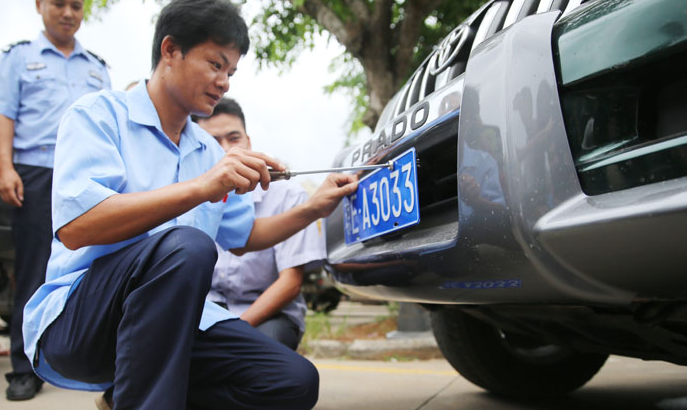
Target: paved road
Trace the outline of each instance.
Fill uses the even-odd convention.
[[[596,410],[620,409],[627,410],[687,410],[687,368],[660,362],[645,362],[634,359],[611,357],[608,363],[590,383],[567,398],[553,402],[541,403],[512,403],[494,398],[461,377],[443,360],[434,360],[396,363],[371,361],[312,360],[319,369],[321,379],[320,398],[316,410],[481,410],[485,409],[496,410],[571,410],[575,409]],[[67,410],[94,409],[93,400],[96,394],[63,390],[47,385],[35,399],[27,402],[6,402],[2,393],[0,400],[0,410]],[[9,371],[9,358],[0,356],[0,374]],[[4,378],[0,381],[0,390],[4,392],[6,385]]]
[[[591,382],[565,399],[543,403],[514,403],[494,398],[456,374],[444,360],[419,361],[408,363],[329,361],[315,360],[322,379],[318,410],[386,410],[542,410],[608,410],[612,409],[635,410],[687,410],[687,368],[660,362],[645,362],[635,359],[612,357]]]

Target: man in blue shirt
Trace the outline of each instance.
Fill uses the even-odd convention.
[[[58,126],[61,116],[74,101],[84,94],[110,88],[110,82],[105,64],[101,59],[84,49],[74,36],[83,18],[83,0],[58,1],[52,0],[38,0],[36,4],[45,28],[36,40],[17,43],[6,50],[0,57],[0,186],[0,196],[4,202],[14,207],[12,218],[13,237],[16,250],[15,267],[16,286],[13,312],[10,326],[11,340],[11,355],[13,372],[6,375],[9,383],[6,393],[8,400],[23,400],[33,398],[43,382],[35,376],[25,355],[21,331],[23,306],[36,289],[44,282],[52,237],[50,203],[54,149]]]
[[[224,408],[241,409],[303,409],[315,406],[320,379],[314,366],[304,358],[262,334],[231,313],[206,299],[217,255],[214,242],[237,253],[269,248],[318,219],[331,213],[342,197],[358,188],[353,176],[332,173],[307,202],[275,217],[255,219],[249,193],[259,184],[266,189],[270,180],[268,166],[282,171],[284,167],[267,155],[235,147],[226,154],[213,138],[189,120],[189,114],[209,115],[229,86],[229,79],[249,44],[246,24],[228,0],[173,0],[159,14],[153,42],[152,77],[127,92],[104,91],[82,97],[65,114],[58,130],[53,188],[53,227],[55,234],[45,282],[25,305],[24,322],[25,350],[39,376],[60,387],[102,391],[113,386],[114,408],[146,409]]]

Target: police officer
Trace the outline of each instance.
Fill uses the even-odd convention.
[[[57,131],[61,116],[76,99],[87,93],[111,87],[105,61],[84,49],[74,36],[84,18],[83,0],[36,0],[36,7],[43,20],[44,29],[35,40],[16,43],[3,51],[0,62],[0,138],[0,196],[4,202],[14,207],[12,220],[13,236],[16,250],[15,269],[16,287],[11,326],[11,356],[13,372],[6,375],[9,383],[6,393],[8,400],[24,400],[33,398],[42,385],[42,380],[36,377],[24,352],[22,333],[23,308],[27,300],[44,281],[52,238],[51,217],[51,192],[53,156]]]

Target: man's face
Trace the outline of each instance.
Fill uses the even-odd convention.
[[[82,21],[84,14],[83,6],[84,0],[36,0],[36,7],[39,14],[41,14],[45,28],[46,35],[51,41],[57,45],[62,45],[71,43]]]
[[[251,145],[250,140],[240,119],[234,115],[226,114],[219,114],[212,117],[198,120],[198,123],[201,127],[215,138],[226,152],[231,147],[238,147],[246,149],[251,149]]]
[[[210,40],[195,46],[184,55],[178,47],[171,55],[159,63],[167,65],[165,75],[170,74],[166,81],[169,87],[170,92],[176,101],[187,113],[206,116],[211,114],[214,108],[229,88],[229,78],[235,73],[240,56],[239,51],[232,45],[219,45]]]

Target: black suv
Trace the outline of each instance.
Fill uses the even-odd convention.
[[[387,105],[371,139],[344,151],[335,162],[339,166],[393,162],[390,167],[360,175],[360,188],[327,219],[328,271],[344,290],[373,298],[421,303],[430,310],[435,337],[446,358],[466,378],[491,392],[512,397],[558,396],[581,386],[597,372],[610,353],[687,365],[687,51],[687,2],[683,0],[490,0],[446,37]]]

